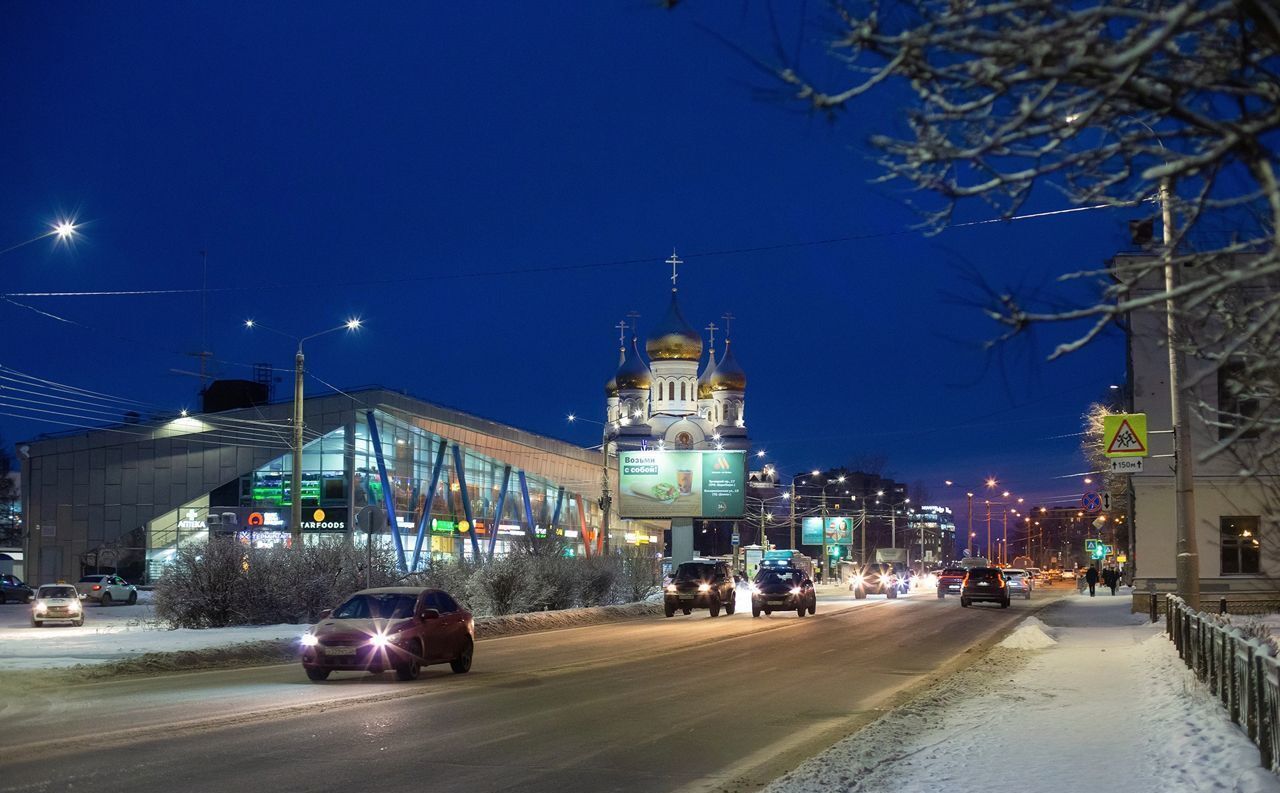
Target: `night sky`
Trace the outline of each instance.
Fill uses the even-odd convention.
[[[0,193],[0,249],[33,237],[65,213],[85,224],[71,250],[44,240],[0,256],[4,292],[196,289],[202,284],[201,249],[208,249],[207,320],[200,294],[10,298],[63,320],[0,302],[8,339],[0,364],[45,378],[172,409],[197,407],[198,379],[170,371],[195,369],[205,333],[219,376],[248,378],[253,361],[292,366],[292,342],[242,327],[247,317],[303,336],[359,315],[367,325],[356,335],[333,334],[308,345],[308,364],[324,380],[345,387],[376,383],[583,445],[598,443],[598,425],[565,423],[570,411],[598,421],[617,353],[617,322],[635,309],[642,335],[666,308],[671,247],[687,262],[678,280],[684,314],[699,328],[731,311],[736,356],[748,374],[746,418],[752,438],[784,472],[834,466],[882,455],[896,479],[926,482],[935,502],[961,503],[943,493],[944,478],[971,487],[988,474],[1030,499],[1067,499],[1081,490],[1078,447],[1081,413],[1124,376],[1123,341],[1117,332],[1061,362],[1044,362],[1066,329],[1049,327],[992,355],[981,346],[999,330],[972,305],[974,272],[999,289],[1049,290],[1059,273],[1096,268],[1127,243],[1125,216],[1110,210],[964,228],[925,238],[901,185],[875,185],[868,134],[902,128],[892,90],[853,107],[833,123],[781,98],[773,83],[725,40],[768,59],[773,55],[765,4],[711,3],[669,13],[644,0],[610,3],[129,3],[6,3],[0,11],[0,145],[5,187]],[[821,75],[838,85],[839,69],[822,58],[819,29],[782,18],[780,34]],[[0,430],[9,443],[69,427],[0,415]],[[1065,199],[1046,190],[1029,211],[1065,208]],[[960,219],[991,218],[990,210],[974,205]],[[275,396],[289,396],[288,374]]]

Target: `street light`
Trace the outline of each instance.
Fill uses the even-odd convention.
[[[49,230],[37,236],[1,250],[0,254],[8,253],[47,238],[54,238],[56,244],[69,245],[78,234],[78,224],[71,218],[62,218],[50,224]]]
[[[342,330],[353,332],[361,328],[362,323],[359,318],[351,318],[342,324],[305,336],[299,336],[261,324],[252,319],[247,319],[243,325],[248,329],[262,329],[293,340],[297,345],[295,360],[295,381],[293,407],[293,437],[291,491],[291,524],[290,529],[295,550],[302,550],[302,499],[301,495],[302,473],[302,452],[303,440],[304,360],[303,343],[309,340]]]

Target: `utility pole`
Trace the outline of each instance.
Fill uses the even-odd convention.
[[[299,340],[295,361],[295,375],[293,413],[293,439],[290,530],[293,550],[301,552],[303,544],[302,523],[302,495],[303,425],[304,362],[302,343]]]
[[[968,491],[967,495],[968,513],[968,533],[967,544],[969,557],[973,555],[973,499],[974,493]]]
[[[1008,520],[1009,509],[1006,507],[1003,511],[1003,536],[1000,563],[1007,564]]]
[[[821,506],[822,534],[822,568],[825,580],[830,578],[830,572],[828,569],[830,562],[827,551],[827,508],[825,484],[822,490]]]
[[[768,550],[768,542],[765,530],[766,518],[765,499],[761,496],[760,505],[760,525],[759,538],[762,549],[762,554]]]
[[[867,523],[866,502],[864,497],[861,507],[861,539],[859,563],[860,568],[865,568],[866,564],[866,545]]]
[[[1174,261],[1174,221],[1170,180],[1166,177],[1160,182],[1159,197],[1162,212],[1164,273],[1166,293],[1167,335],[1172,426],[1174,437],[1175,490],[1176,496],[1176,562],[1177,594],[1194,610],[1200,607],[1199,559],[1195,528],[1195,498],[1189,410],[1181,392],[1186,366],[1185,353],[1181,347],[1176,291],[1180,285],[1180,273]]]
[[[986,518],[987,530],[987,537],[985,549],[985,554],[989,563],[991,559],[991,507],[989,498],[986,502],[987,512]]]
[[[607,556],[610,552],[609,525],[611,502],[611,495],[609,475],[609,456],[608,451],[609,443],[606,439],[602,444],[602,494],[600,498],[600,505],[602,513],[603,553]]]
[[[790,514],[789,518],[790,526],[790,549],[798,549],[796,541],[796,508],[795,477],[793,473],[790,491]]]

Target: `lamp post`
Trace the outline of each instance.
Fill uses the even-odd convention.
[[[78,234],[78,224],[72,219],[61,219],[51,224],[48,231],[30,239],[15,244],[0,250],[0,254],[8,253],[44,239],[55,238],[55,243],[70,244]]]
[[[252,319],[245,320],[244,326],[249,329],[262,329],[290,339],[296,342],[292,438],[292,468],[290,494],[291,507],[290,518],[291,541],[295,550],[302,551],[302,498],[301,494],[302,474],[303,416],[305,360],[303,346],[306,341],[341,330],[354,331],[361,327],[361,319],[353,318],[340,325],[305,336],[297,336],[259,323]],[[392,526],[391,531],[397,531],[398,527]]]

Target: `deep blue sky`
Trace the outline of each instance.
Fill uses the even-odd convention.
[[[689,261],[679,281],[685,314],[698,327],[733,311],[735,351],[749,378],[746,419],[755,443],[787,470],[836,465],[877,453],[903,481],[924,480],[939,501],[944,477],[969,484],[992,472],[1020,493],[1049,497],[1079,492],[1079,481],[1053,478],[1082,470],[1075,437],[1085,405],[1123,377],[1122,343],[1117,335],[1061,362],[1043,363],[1061,330],[1049,329],[992,359],[979,346],[997,329],[954,295],[972,292],[964,273],[974,269],[999,288],[1047,286],[1061,272],[1095,267],[1126,242],[1122,217],[1105,211],[954,230],[932,239],[904,231],[917,221],[899,188],[873,185],[866,136],[901,125],[891,92],[856,106],[835,124],[767,95],[773,84],[705,30],[768,55],[764,7],[726,2],[669,14],[642,0],[612,3],[377,4],[297,3],[8,3],[0,12],[0,149],[6,188],[0,192],[0,249],[35,235],[58,213],[77,212],[85,235],[71,252],[43,242],[0,256],[5,291],[193,288],[201,285],[200,249],[208,245],[210,288],[208,320],[208,339],[223,375],[247,377],[249,361],[291,366],[290,342],[241,327],[246,316],[298,333],[315,332],[355,313],[368,323],[358,337],[331,336],[308,347],[308,362],[319,377],[346,386],[375,382],[585,445],[596,442],[595,425],[566,426],[565,413],[601,417],[602,387],[616,361],[616,322],[637,309],[643,332],[664,310],[671,247]],[[0,364],[55,380],[176,408],[197,405],[196,380],[169,371],[195,368],[202,332],[199,294],[21,299],[79,324],[67,324],[0,302],[9,337]],[[821,60],[818,35],[783,19],[785,35],[806,47],[821,74],[840,76]],[[3,416],[0,429],[10,442],[61,427]],[[863,235],[865,240],[722,255],[698,254]],[[479,273],[632,260],[644,263],[479,277]],[[1036,209],[1066,206],[1048,194]]]

